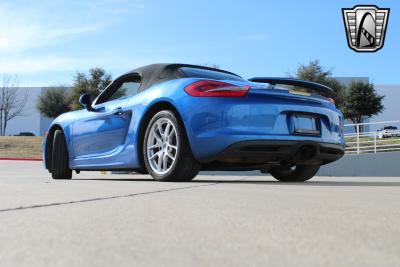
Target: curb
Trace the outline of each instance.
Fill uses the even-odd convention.
[[[0,160],[16,161],[42,161],[42,158],[16,158],[4,157],[0,157]]]

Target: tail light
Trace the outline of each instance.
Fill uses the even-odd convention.
[[[192,96],[199,97],[242,97],[246,96],[251,86],[239,86],[228,83],[218,81],[206,80],[202,80],[193,83],[185,87],[185,92]]]

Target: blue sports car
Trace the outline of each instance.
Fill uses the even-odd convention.
[[[161,181],[190,181],[202,170],[259,170],[285,182],[298,182],[308,180],[316,174],[320,166],[338,160],[344,153],[343,126],[343,115],[334,105],[332,89],[321,84],[288,78],[254,78],[247,80],[233,73],[219,69],[185,64],[154,64],[133,70],[116,79],[94,99],[90,94],[82,95],[79,100],[84,109],[63,114],[54,120],[44,142],[44,158],[45,166],[55,179],[71,179],[72,171],[125,170],[148,173],[155,179]]]

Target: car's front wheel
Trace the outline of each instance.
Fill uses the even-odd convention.
[[[168,110],[163,110],[154,115],[147,127],[144,138],[143,147],[144,162],[147,170],[155,180],[162,181],[190,181],[197,175],[201,167],[200,163],[196,161],[191,151],[187,137],[183,126],[173,112]]]
[[[282,166],[271,168],[269,171],[272,176],[278,180],[284,182],[303,182],[308,180],[312,178],[318,171],[320,167],[319,165],[295,165],[293,166]]]
[[[51,164],[51,173],[53,179],[72,179],[72,171],[69,167],[69,162],[68,151],[66,141],[63,132],[60,130],[56,130],[54,134],[53,143],[52,155]]]

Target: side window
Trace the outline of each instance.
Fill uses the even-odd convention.
[[[111,96],[108,101],[109,101],[121,98],[128,96],[136,95],[140,86],[140,81],[125,81],[127,82],[123,82],[120,86]]]
[[[119,99],[137,94],[141,83],[141,79],[138,75],[133,77],[128,77],[118,80],[114,81],[98,98],[95,105],[100,104],[114,100]]]

